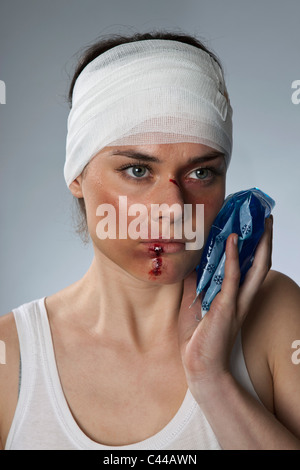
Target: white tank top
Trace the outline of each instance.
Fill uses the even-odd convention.
[[[54,352],[51,333],[46,310],[45,297],[22,305],[13,310],[19,338],[22,370],[18,403],[5,447],[6,450],[137,450],[206,450],[221,449],[217,439],[203,413],[188,389],[186,395],[179,409],[171,421],[159,432],[146,440],[125,446],[107,446],[92,440],[83,432],[74,419],[63,392],[58,373]],[[258,399],[247,372],[241,345],[241,337],[239,333],[232,355],[232,373],[245,389]]]

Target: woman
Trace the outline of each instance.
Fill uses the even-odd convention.
[[[161,33],[113,39],[98,43],[87,51],[78,66],[70,90],[72,106],[69,119],[65,171],[66,183],[83,210],[94,251],[92,264],[83,278],[59,292],[21,306],[0,319],[1,338],[6,344],[7,365],[0,368],[0,419],[2,448],[10,449],[300,449],[300,403],[297,392],[300,386],[300,368],[292,360],[292,342],[300,337],[299,288],[290,278],[270,270],[272,245],[272,218],[268,219],[251,268],[243,284],[239,289],[240,275],[235,233],[227,239],[225,275],[221,291],[215,298],[208,313],[199,322],[200,300],[194,303],[196,283],[195,269],[199,262],[202,245],[187,250],[188,232],[175,233],[175,227],[186,227],[184,207],[192,208],[190,226],[206,240],[212,223],[224,201],[226,175],[232,147],[231,109],[221,67],[215,57],[193,38]],[[199,224],[196,208],[204,204],[204,224]],[[171,233],[163,239],[163,224],[166,219]],[[155,204],[166,204],[159,213],[150,211]],[[135,203],[146,210],[138,220]],[[148,235],[153,226],[158,227],[158,235]]]

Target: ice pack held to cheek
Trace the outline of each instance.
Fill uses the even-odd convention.
[[[206,243],[204,247],[200,262],[196,269],[197,273],[196,298],[202,292],[202,318],[209,309],[214,298],[220,290],[224,276],[225,264],[225,252],[226,240],[231,233],[238,233],[238,245],[240,269],[241,273],[240,286],[243,282],[247,272],[252,265],[256,248],[261,237],[264,231],[265,223],[265,219],[270,216],[271,212],[275,206],[275,201],[269,196],[257,188],[253,188],[229,195],[225,200],[221,209],[213,223]]]

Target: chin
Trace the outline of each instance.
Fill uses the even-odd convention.
[[[147,263],[147,267],[144,268],[137,276],[136,272],[135,276],[148,282],[165,285],[175,284],[183,281],[189,274],[195,270],[197,263],[193,262],[188,265],[179,262],[175,263],[163,258],[161,259],[154,258],[154,259]]]

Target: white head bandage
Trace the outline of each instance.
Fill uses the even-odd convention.
[[[89,161],[106,146],[155,144],[188,142],[205,144],[224,153],[228,164],[230,159],[232,147],[232,109],[224,95],[226,88],[220,67],[210,55],[197,47],[176,41],[155,39],[133,42],[117,46],[99,56],[87,65],[76,80],[73,92],[73,102],[68,121],[68,129],[64,175],[68,186],[78,176]]]

